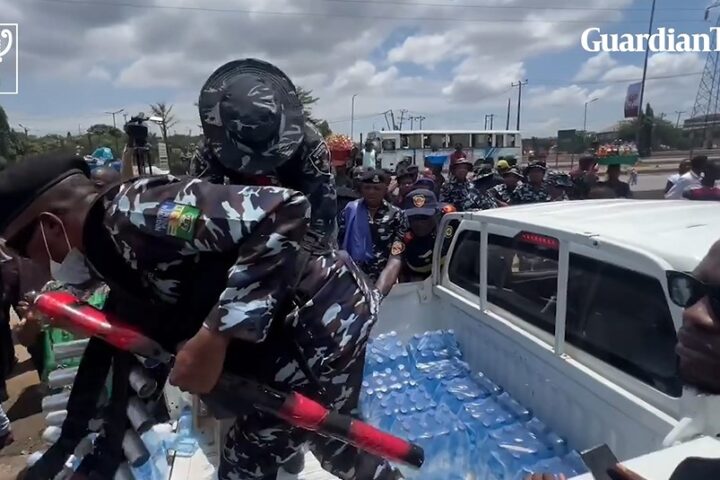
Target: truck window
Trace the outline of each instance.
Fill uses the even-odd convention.
[[[396,143],[394,139],[384,139],[382,142],[382,150],[385,151],[395,151],[396,149]]]
[[[682,387],[677,374],[677,361],[675,351],[677,339],[672,317],[660,282],[655,278],[580,255],[571,253],[570,260],[566,324],[567,342],[671,396],[681,397]]]
[[[450,281],[458,286],[471,293],[479,296],[480,292],[479,284],[480,276],[480,250],[481,240],[479,231],[464,230],[460,233],[455,248],[452,253],[448,273]]]
[[[557,297],[558,253],[556,249],[524,242],[517,239],[495,235],[488,235],[488,302],[507,310],[520,318],[554,335],[555,309]]]

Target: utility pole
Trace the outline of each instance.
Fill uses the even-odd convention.
[[[116,115],[121,113],[124,112],[124,109],[119,109],[119,110],[111,112],[104,112],[107,114],[112,115],[113,123],[113,127],[116,131],[117,130],[116,121]],[[117,136],[115,136],[115,142],[116,152],[119,152],[119,141]]]
[[[402,130],[403,128],[403,123],[405,115],[408,111],[404,109],[401,109],[401,113],[399,126],[399,130]]]
[[[128,115],[127,113],[123,113],[124,121],[125,125],[127,123]]]
[[[388,128],[388,130],[394,130],[394,124],[391,128],[390,122],[389,115],[393,112],[390,110],[383,112],[386,122],[386,124]]]
[[[112,115],[113,121],[113,127],[116,128],[117,128],[116,123],[116,115],[120,113],[124,112],[124,109],[119,109],[119,110],[112,112],[104,112],[105,114]]]
[[[520,128],[521,110],[522,88],[523,86],[528,84],[528,79],[522,80],[511,84],[511,87],[518,87],[518,94],[517,117],[517,124],[516,128],[519,132]]]
[[[494,118],[495,114],[489,114],[490,125],[489,128],[491,130],[493,130],[494,124]]]
[[[509,130],[510,120],[511,100],[510,96],[508,99],[507,107],[506,126],[506,130]]]
[[[645,90],[647,71],[649,52],[649,47],[645,52],[643,70],[639,98],[638,124],[636,141],[637,139],[637,146],[639,150],[644,150],[643,146],[640,143],[644,116],[643,111],[644,94]],[[656,5],[656,0],[653,0],[651,10],[648,31],[648,35],[652,34],[653,23]],[[648,145],[648,153],[650,147]]]
[[[419,130],[422,130],[422,125],[423,121],[427,118],[424,116],[420,116],[416,118],[419,120]]]
[[[679,128],[679,124],[681,116],[683,113],[687,113],[684,111],[675,111],[674,113],[678,114],[677,115],[676,128]]]
[[[18,124],[21,129],[23,129],[26,140],[29,139],[28,133],[30,129],[21,124]]]

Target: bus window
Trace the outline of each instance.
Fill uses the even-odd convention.
[[[473,137],[473,148],[483,149],[487,148],[491,146],[491,135],[487,134],[474,134]]]
[[[513,134],[507,134],[506,137],[506,141],[505,146],[511,148],[515,148],[516,144],[517,135]]]
[[[436,148],[441,149],[447,148],[447,136],[444,134],[431,134],[424,136],[424,143],[423,148],[428,149]]]
[[[408,139],[409,147],[411,149],[422,149],[423,147],[423,136],[419,134],[410,134],[412,135],[407,135]]]
[[[400,135],[401,150],[402,149],[408,149],[409,147],[409,135]]]
[[[395,139],[384,139],[382,142],[382,150],[385,151],[395,151],[396,149],[396,143]]]
[[[471,138],[469,134],[450,134],[449,137],[450,138],[449,145],[452,148],[459,144],[464,148],[468,148],[471,147]]]
[[[499,148],[503,148],[506,146],[504,137],[506,137],[502,134],[495,134],[494,137],[494,147]]]

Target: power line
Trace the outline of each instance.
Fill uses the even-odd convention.
[[[346,4],[381,4],[385,5],[389,4],[411,6],[419,6],[460,8],[509,10],[521,10],[525,11],[536,10],[546,11],[551,10],[584,11],[607,11],[628,12],[632,11],[639,12],[648,12],[650,8],[637,8],[631,7],[627,8],[615,7],[593,7],[542,5],[509,5],[475,4],[439,3],[432,2],[412,1],[380,0],[317,0],[324,2]],[[685,11],[700,12],[704,8],[692,7],[665,7],[657,11]]]
[[[33,0],[49,3],[72,5],[78,5],[107,8],[112,7],[120,7],[144,9],[187,11],[215,13],[238,13],[260,15],[302,17],[316,17],[384,20],[426,22],[451,22],[474,23],[524,23],[537,20],[518,18],[511,19],[493,18],[475,18],[453,17],[440,18],[436,17],[405,17],[381,15],[372,15],[360,14],[356,12],[348,13],[314,12],[295,12],[206,7],[175,5],[142,4],[123,1],[118,1],[98,3],[92,0]],[[543,21],[550,23],[578,24],[585,25],[589,24],[587,20],[577,20],[547,19]],[[690,19],[667,19],[659,22],[688,23],[706,23],[702,20]],[[645,24],[645,21],[624,20],[624,24]]]

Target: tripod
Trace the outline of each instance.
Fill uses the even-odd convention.
[[[150,152],[150,148],[146,146],[141,147],[137,146],[132,147],[134,161],[138,172],[138,176],[148,175],[152,175],[152,166]]]

